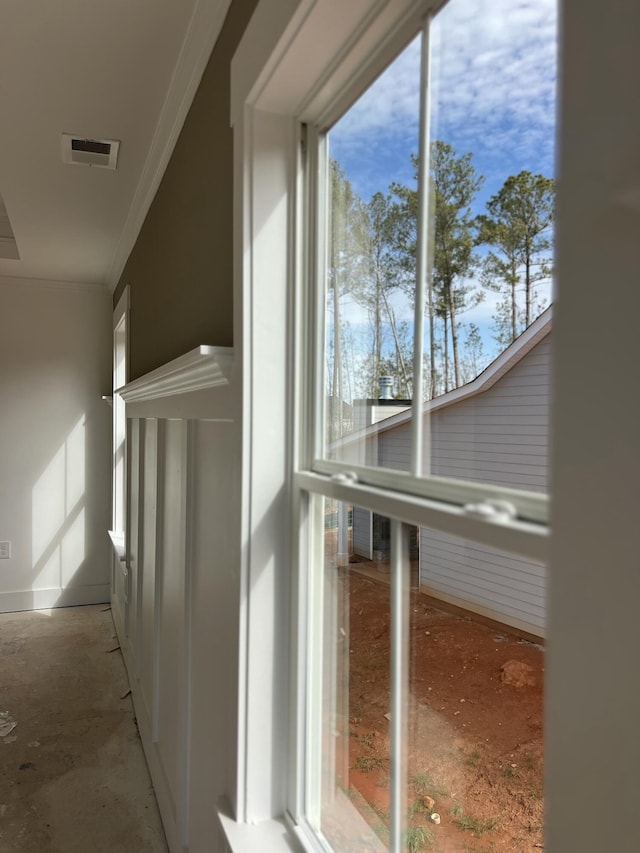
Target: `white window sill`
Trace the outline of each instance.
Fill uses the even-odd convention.
[[[303,848],[284,820],[266,820],[256,824],[245,824],[236,822],[230,815],[230,811],[225,803],[220,803],[218,810],[218,819],[230,853],[254,853],[258,850],[262,853],[303,853]]]

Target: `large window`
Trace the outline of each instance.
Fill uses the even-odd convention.
[[[360,848],[401,844],[406,800],[428,790],[425,769],[412,779],[411,753],[398,748],[398,723],[412,707],[412,664],[418,639],[441,642],[421,611],[412,613],[412,528],[419,528],[418,547],[439,547],[447,536],[449,553],[479,556],[486,577],[487,552],[498,551],[546,566],[547,477],[507,495],[509,506],[487,505],[517,483],[487,479],[485,465],[470,465],[469,446],[450,455],[458,467],[403,468],[361,442],[356,460],[343,454],[349,435],[329,435],[328,424],[348,419],[335,415],[331,339],[331,294],[327,289],[330,157],[340,160],[335,137],[342,119],[379,76],[418,36],[429,10],[437,27],[442,3],[317,0],[283,3],[261,0],[232,67],[232,116],[236,153],[235,189],[239,212],[235,339],[241,347],[245,399],[243,455],[249,460],[243,497],[243,562],[241,600],[238,782],[232,807],[239,823],[237,839],[255,825],[256,848],[266,834],[260,823],[288,813],[313,851],[348,845],[348,831],[362,832]],[[639,463],[636,395],[638,291],[636,167],[638,133],[637,6],[618,0],[605,9],[599,4],[562,0],[559,189],[552,368],[550,589],[543,601],[550,634],[545,669],[545,845],[550,852],[636,849],[639,686],[626,653],[639,643],[637,545]],[[469,407],[490,384],[519,370],[508,348],[472,383],[455,388],[450,318],[448,364],[434,398],[424,401],[422,456],[426,463],[443,436],[438,398],[472,392],[463,402]],[[535,101],[525,87],[500,85],[513,67],[527,68],[538,53],[532,45],[494,68],[493,80],[482,88],[481,61],[457,111],[472,126],[479,94],[493,98],[496,115]],[[367,575],[347,575],[354,540],[367,560],[380,551],[379,574],[387,574],[382,606],[392,620],[409,598],[410,616],[376,637],[363,622],[371,605]],[[520,9],[522,23],[533,18],[533,3],[496,3],[468,6],[462,40],[474,44],[488,31],[501,32],[505,7]],[[364,706],[380,720],[375,701],[356,702],[354,686],[381,659],[389,661],[389,673],[375,677],[389,691],[380,727],[363,743]],[[518,357],[550,340],[543,314],[519,337]],[[500,776],[517,787],[535,755],[516,757],[506,748]],[[372,773],[389,800],[372,813],[355,772]],[[459,805],[430,830],[488,818]],[[459,731],[479,721],[469,696],[457,695]],[[360,389],[350,399],[373,400],[364,438],[378,435],[379,400]],[[538,125],[531,117],[509,140],[509,150],[516,153]],[[344,759],[357,739],[371,770],[351,767]],[[543,424],[530,419],[531,454],[539,445]],[[555,19],[549,13],[545,43],[552,59]],[[450,70],[467,67],[456,48],[446,64]],[[493,301],[510,305],[509,279]],[[615,314],[605,318],[603,293],[612,295]],[[596,790],[599,803],[594,819],[584,816]],[[546,120],[554,112],[551,98],[536,111]],[[362,159],[376,147],[367,136],[358,151]],[[484,140],[491,147],[503,137],[499,127]],[[435,316],[435,342],[443,337],[443,320]],[[531,165],[530,172],[552,178],[553,170]],[[348,713],[348,744],[337,745]],[[442,128],[431,123],[431,140],[443,139]],[[395,86],[390,100],[401,104],[404,92]],[[435,743],[456,743],[440,729]],[[472,771],[478,757],[471,751],[464,766]],[[492,848],[481,823],[479,843]],[[507,333],[513,316],[500,308]],[[356,386],[343,370],[342,389]],[[503,437],[499,449],[509,453],[510,437]],[[316,227],[305,228],[308,216],[319,218]],[[406,408],[391,417],[409,421]],[[465,142],[458,154],[476,150]]]
[[[299,287],[311,296],[301,324],[301,363],[308,365],[305,385],[313,389],[299,412],[301,460],[294,482],[307,519],[302,523],[300,559],[306,675],[302,675],[304,745],[301,820],[308,842],[328,851],[450,849],[485,850],[488,844],[517,845],[532,852],[542,841],[541,648],[521,654],[512,633],[491,629],[473,635],[477,653],[437,599],[543,634],[547,503],[547,446],[550,376],[549,342],[554,200],[555,7],[542,0],[522,9],[508,3],[453,0],[436,15],[406,26],[405,44],[372,84],[327,108],[322,123],[307,122],[306,199],[309,263]],[[531,739],[510,719],[514,741],[505,755],[498,714],[509,715],[513,700],[496,675],[503,702],[481,695],[483,645],[491,646],[495,660],[520,670],[528,693],[521,710],[540,727]],[[450,681],[444,690],[429,628],[438,611]],[[444,623],[460,654],[448,654]]]

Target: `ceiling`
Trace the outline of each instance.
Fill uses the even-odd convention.
[[[230,0],[23,0],[0,0],[0,277],[41,279],[115,287],[146,215],[223,22]],[[85,138],[121,141],[116,171],[62,162],[62,134],[73,134]],[[19,259],[8,235],[13,231]]]

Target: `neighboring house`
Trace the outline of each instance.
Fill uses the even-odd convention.
[[[424,404],[425,431],[430,449],[424,469],[434,475],[537,492],[548,492],[549,408],[550,393],[552,308],[548,309],[509,347],[473,381]],[[545,636],[545,565],[447,534],[422,528],[419,535],[420,590],[441,600],[503,622],[525,632]],[[367,464],[410,470],[411,410],[380,421],[365,431]],[[388,542],[381,537],[385,528],[378,517],[358,507],[353,514],[353,552],[369,559],[384,559],[388,554]]]
[[[110,600],[132,686],[137,718],[172,853],[280,853],[297,848],[309,790],[305,749],[319,750],[318,725],[305,727],[292,675],[306,671],[306,649],[293,642],[293,627],[308,617],[296,606],[309,568],[297,565],[291,537],[303,515],[296,501],[300,442],[292,441],[292,413],[307,390],[299,380],[292,329],[301,324],[305,306],[292,298],[291,279],[315,263],[297,263],[293,235],[305,231],[294,195],[304,154],[295,130],[329,127],[337,115],[324,109],[330,96],[347,105],[418,29],[434,7],[401,0],[181,0],[108,3],[37,0],[2,4],[0,190],[12,228],[0,217],[0,542],[11,541],[10,558],[0,560],[0,601],[5,611]],[[638,543],[640,456],[637,387],[640,278],[637,145],[640,134],[638,47],[640,4],[561,0],[558,250],[554,356],[552,531],[550,542],[545,823],[547,853],[633,851],[637,843],[639,686],[634,653],[640,646]],[[131,402],[125,476],[115,482],[129,489],[128,529],[120,560],[107,543],[111,498],[111,409],[112,311],[122,305]],[[58,150],[62,132],[121,139],[118,172],[63,164]],[[597,795],[595,820],[585,811]],[[197,349],[204,343],[228,352]]]

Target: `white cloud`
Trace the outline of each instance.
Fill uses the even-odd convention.
[[[506,176],[523,168],[553,174],[555,115],[556,0],[451,0],[435,18],[431,30],[432,72],[432,137],[449,140],[460,153],[473,150],[477,168],[487,175],[487,192],[495,192]],[[331,134],[333,152],[345,166],[360,191],[367,195],[376,189],[385,190],[390,180],[409,180],[408,152],[417,151],[420,50],[419,40],[414,41],[338,123]]]

